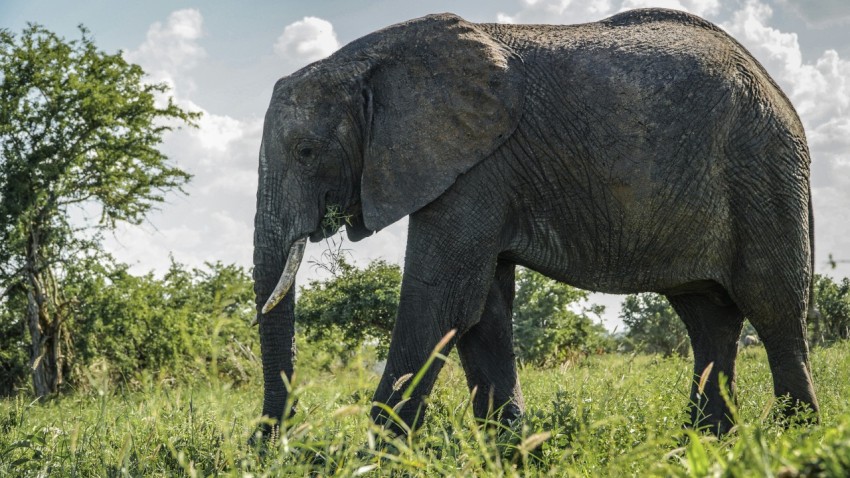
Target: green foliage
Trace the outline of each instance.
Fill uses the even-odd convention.
[[[305,287],[301,287],[296,307],[296,323],[312,341],[321,341],[328,347],[333,347],[343,361],[365,342],[374,342],[379,358],[385,358],[397,311],[400,293],[401,272],[399,266],[381,260],[373,261],[362,269],[349,264],[341,257],[336,267],[338,273],[326,281],[313,280]]]
[[[661,354],[666,357],[676,354],[682,357],[687,356],[690,347],[687,331],[683,323],[665,297],[652,293],[642,293],[627,296],[624,301],[620,317],[628,328],[626,337],[635,348],[646,353]]]
[[[37,228],[42,231],[40,247],[69,245],[74,232],[67,218],[69,206],[91,203],[100,207],[98,226],[112,228],[119,220],[138,225],[154,205],[163,201],[165,192],[182,186],[191,176],[167,163],[167,157],[157,149],[164,135],[180,122],[192,124],[200,115],[182,110],[169,97],[161,107],[156,102],[168,89],[167,85],[144,83],[144,70],[137,65],[127,63],[120,52],[109,54],[99,51],[83,27],[79,40],[66,41],[38,25],[30,25],[17,37],[7,31],[0,33],[0,205],[0,251],[3,264],[21,262],[28,234]]]
[[[7,395],[13,395],[18,387],[20,387],[28,372],[29,352],[29,346],[24,339],[27,335],[24,317],[20,312],[26,304],[21,294],[12,294],[4,301],[0,302],[0,396]]]
[[[379,359],[385,358],[396,315],[400,292],[401,272],[399,266],[376,260],[363,269],[350,265],[340,255],[335,264],[336,274],[326,281],[313,280],[301,290],[296,306],[296,322],[310,340],[320,342],[331,357],[336,356],[344,362],[364,343],[374,344]],[[517,274],[517,289],[514,304],[514,330],[517,352],[520,359],[534,364],[562,363],[576,353],[584,354],[611,347],[603,326],[594,322],[587,313],[601,314],[602,310],[599,306],[593,306],[578,313],[571,309],[587,298],[587,292],[559,283],[532,271],[520,268]],[[322,361],[329,365],[330,360]]]
[[[24,318],[31,340],[34,385],[38,396],[57,391],[72,352],[65,347],[70,340],[67,315],[71,302],[59,285],[68,263],[81,254],[98,249],[101,231],[113,229],[119,221],[139,224],[170,190],[182,188],[191,175],[172,165],[158,149],[164,135],[181,123],[192,125],[200,114],[184,111],[166,96],[167,84],[146,84],[142,68],[126,62],[120,52],[109,54],[99,51],[83,27],[79,39],[67,41],[40,26],[31,24],[17,36],[5,30],[0,31],[0,284],[5,292],[28,298],[24,301],[13,299],[5,305],[20,305],[18,312]]]
[[[140,382],[143,374],[152,374],[162,379],[187,381],[187,377],[224,377],[235,384],[245,382],[255,371],[253,365],[258,344],[256,330],[247,326],[255,313],[251,276],[239,266],[208,263],[204,269],[190,269],[174,261],[162,279],[150,274],[138,276],[129,273],[127,265],[114,263],[107,257],[84,256],[73,264],[61,281],[62,288],[75,304],[68,320],[75,333],[72,338],[73,364],[67,381],[76,388],[109,383],[125,386]],[[12,386],[22,386],[28,358],[19,330],[14,336],[17,344],[8,351],[16,354],[7,360],[5,351],[0,357],[0,367],[11,370],[1,391],[11,392]],[[0,308],[0,317],[14,316],[16,309],[14,304],[4,304]]]
[[[265,448],[247,444],[260,419],[259,376],[251,387],[231,388],[226,381],[165,386],[159,382],[145,382],[139,389],[84,391],[42,402],[21,399],[0,401],[0,476],[365,476],[456,477],[583,476],[697,477],[806,476],[843,477],[850,473],[850,385],[845,376],[850,368],[850,342],[813,349],[812,363],[822,411],[820,424],[783,426],[766,413],[774,390],[764,349],[742,349],[738,366],[738,414],[741,420],[736,432],[720,439],[683,430],[692,363],[684,359],[611,354],[592,356],[573,366],[544,369],[527,367],[519,370],[527,406],[526,418],[509,429],[481,426],[472,417],[465,380],[456,356],[451,354],[433,391],[425,426],[410,439],[393,439],[369,422],[370,396],[379,377],[359,360],[333,374],[311,369],[309,363],[300,363],[293,390],[298,400],[298,412],[285,422],[278,441]]]
[[[816,275],[815,280],[815,301],[820,314],[820,330],[813,333],[821,335],[815,338],[814,343],[829,342],[850,338],[850,279],[844,278],[838,283],[828,276]]]
[[[133,276],[124,265],[102,267],[97,264],[75,270],[66,289],[82,300],[74,315],[75,339],[77,382],[94,367],[100,371],[105,369],[113,382],[135,379],[140,371],[152,372],[164,378],[198,374],[205,378],[208,374],[225,376],[235,383],[242,383],[249,378],[245,363],[255,359],[256,331],[247,327],[255,311],[251,276],[241,267],[219,263],[209,264],[203,269],[189,269],[174,262],[161,280],[151,275]]]
[[[604,350],[609,347],[607,333],[601,323],[595,323],[588,313],[599,315],[604,311],[603,307],[594,305],[579,312],[574,311],[578,304],[587,300],[588,292],[557,282],[529,269],[518,268],[516,276],[516,292],[513,308],[513,318],[514,340],[517,356],[523,361],[540,365],[562,363],[568,359],[572,354],[593,352],[600,348]]]

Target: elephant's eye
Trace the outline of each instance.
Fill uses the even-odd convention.
[[[309,161],[315,159],[319,154],[323,145],[320,141],[309,140],[303,140],[297,143],[293,149],[294,155],[300,160],[305,160]]]

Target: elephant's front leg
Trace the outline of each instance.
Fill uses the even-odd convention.
[[[483,314],[480,321],[461,337],[458,342],[458,349],[470,389],[475,391],[473,410],[476,417],[483,419],[496,418],[505,423],[520,416],[524,410],[524,403],[517,373],[516,359],[513,347],[512,308],[515,291],[515,264],[500,261],[497,266],[494,280],[490,288]]]
[[[441,352],[447,354],[458,338],[472,328],[480,319],[496,267],[496,245],[489,242],[497,235],[491,231],[483,237],[478,235],[471,236],[452,227],[450,218],[441,217],[421,211],[411,216],[399,309],[384,373],[374,396],[374,401],[395,409],[398,416],[411,428],[421,425],[425,407],[423,398],[430,393],[443,362],[438,359],[433,362],[413,390],[408,401],[399,405],[403,394],[414,378],[403,380],[405,376],[415,377],[443,337],[454,329],[457,334]],[[391,422],[385,408],[375,405],[372,409],[372,416],[376,423],[385,424]],[[393,427],[395,431],[402,431],[400,427]]]

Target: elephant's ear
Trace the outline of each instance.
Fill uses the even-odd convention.
[[[451,186],[457,178],[493,152],[512,134],[520,118],[525,94],[521,60],[510,48],[491,37],[477,26],[452,15],[434,15],[391,27],[376,33],[381,39],[367,86],[366,96],[368,131],[365,145],[361,192],[365,226],[371,230],[379,230],[433,201]]]

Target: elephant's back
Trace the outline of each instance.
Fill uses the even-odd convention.
[[[681,11],[657,8],[647,8],[627,11],[598,21],[580,24],[481,24],[480,27],[503,42],[520,50],[579,48],[589,49],[610,47],[623,48],[643,46],[660,49],[706,45],[706,41],[713,43],[717,38],[740,47],[736,41],[716,25],[700,17]]]
[[[571,78],[594,84],[597,90],[607,90],[616,95],[623,91],[655,89],[672,93],[677,87],[691,90],[695,94],[716,92],[742,99],[742,105],[754,100],[766,105],[793,129],[800,129],[800,122],[789,100],[763,67],[746,48],[716,25],[697,16],[677,10],[649,8],[627,11],[596,22],[572,25],[481,25],[493,36],[514,49],[524,60],[530,72],[543,72],[554,81],[567,81]]]
[[[614,26],[630,26],[637,25],[656,24],[662,22],[670,22],[682,25],[687,25],[723,33],[723,30],[714,24],[698,16],[683,11],[661,8],[643,8],[622,12],[597,22],[599,23]]]
[[[606,150],[607,161],[588,160],[596,166],[607,167],[603,163],[622,165],[644,160],[656,163],[656,167],[675,167],[683,162],[716,161],[719,150],[746,150],[765,141],[754,134],[761,130],[773,131],[805,144],[805,135],[799,118],[789,100],[758,61],[739,43],[714,24],[688,13],[663,9],[641,9],[625,12],[597,22],[574,25],[495,25],[490,32],[513,47],[523,58],[528,80],[525,116],[547,127],[581,131],[571,142],[579,146],[573,157],[583,151]],[[618,171],[608,171],[609,176],[618,177]],[[749,159],[726,156],[725,160]]]

